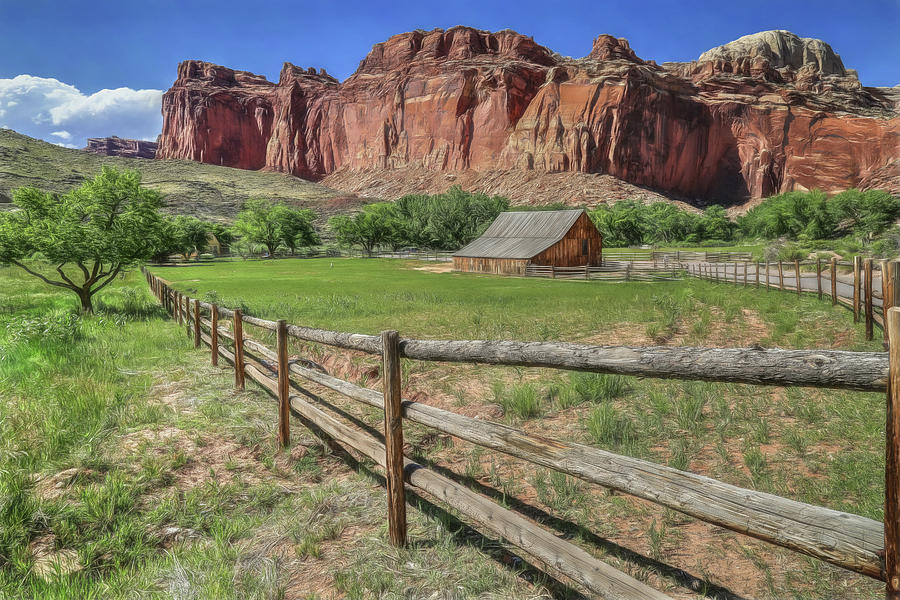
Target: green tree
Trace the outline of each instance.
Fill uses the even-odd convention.
[[[386,216],[391,232],[387,243],[396,249],[405,246],[451,250],[457,249],[479,236],[500,213],[509,208],[509,201],[503,197],[463,191],[459,186],[452,186],[446,193],[434,195],[407,195],[397,201]]]
[[[604,246],[611,247],[622,247],[642,244],[645,240],[646,219],[645,208],[641,203],[625,199],[610,206],[599,207],[590,215],[604,238]]]
[[[234,225],[235,232],[246,241],[262,245],[266,247],[270,256],[274,256],[276,250],[281,242],[281,238],[276,205],[270,201],[259,199],[250,199],[245,204],[243,210],[239,213]]]
[[[710,205],[704,212],[697,229],[702,232],[702,238],[708,240],[722,240],[726,241],[731,239],[734,225],[729,219],[725,210],[721,205]]]
[[[356,245],[361,246],[368,256],[372,256],[376,248],[389,241],[392,233],[391,225],[393,217],[391,213],[391,206],[386,203],[379,203],[367,206],[364,210],[352,216],[342,215],[332,217],[329,221],[329,225],[333,231],[339,244],[352,247]]]
[[[210,226],[197,218],[192,216],[179,215],[172,220],[172,225],[174,236],[174,246],[173,250],[179,253],[187,260],[192,253],[196,253],[197,261],[208,246],[210,231]]]
[[[100,174],[72,191],[60,196],[31,188],[20,188],[14,191],[13,198],[18,210],[0,215],[0,262],[14,265],[50,285],[71,290],[80,298],[82,312],[93,313],[93,296],[129,267],[156,254],[162,244],[162,219],[159,213],[161,198],[157,192],[141,187],[141,175],[134,170],[119,171],[104,166]],[[28,260],[38,255],[54,266],[49,269]]]
[[[320,240],[313,226],[314,213],[308,209],[295,209],[282,204],[274,206],[273,213],[277,224],[279,241],[290,250],[291,255],[295,255],[296,248],[312,246],[318,244]]]

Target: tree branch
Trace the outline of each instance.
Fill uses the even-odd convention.
[[[75,289],[71,285],[61,282],[51,280],[46,277],[45,276],[30,269],[26,266],[18,261],[12,260],[11,263],[21,268],[30,274],[38,278],[44,282],[50,285],[64,288],[69,289]]]
[[[98,292],[111,282],[122,269],[122,264],[116,266],[114,270],[110,272],[108,278],[104,281],[96,288],[90,291],[90,295],[92,296]]]
[[[86,267],[83,263],[83,262],[79,260],[75,263],[81,270],[84,276],[85,282],[88,282],[90,278],[90,275]]]
[[[78,287],[64,272],[62,269],[64,263],[57,266],[56,269],[59,274],[64,281],[74,288]]]

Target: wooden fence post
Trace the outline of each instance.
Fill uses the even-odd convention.
[[[884,317],[889,309],[894,306],[900,306],[895,297],[894,282],[892,278],[894,274],[893,266],[893,262],[881,260],[880,264],[882,284],[882,316]],[[884,333],[883,343],[886,350],[889,342],[886,324],[885,324],[883,333]]]
[[[240,309],[235,309],[233,316],[234,351],[235,381],[235,387],[240,390],[243,390],[245,386],[244,379],[244,354],[243,347],[244,343],[242,329],[242,315]]]
[[[784,290],[783,271],[783,265],[782,261],[779,261],[778,264],[779,287],[778,289],[780,290]]]
[[[748,263],[744,261],[744,268],[743,279],[744,287],[747,288],[748,286]]]
[[[770,264],[767,260],[766,263],[765,273],[766,279],[766,291],[768,292],[770,288]]]
[[[195,348],[199,348],[201,344],[200,310],[199,299],[194,299],[194,321],[193,325],[194,335],[194,344]]]
[[[555,266],[551,265],[551,278],[555,279],[556,275],[555,268]]]
[[[760,285],[760,263],[759,261],[755,261],[755,285],[756,289],[759,289]]]
[[[590,277],[589,265],[587,262],[585,265],[585,279],[589,281]]]
[[[873,272],[871,258],[867,258],[864,263],[865,279],[864,297],[865,303],[865,330],[866,340],[873,340],[873,284],[872,280]]]
[[[831,263],[831,289],[832,305],[836,305],[838,301],[837,298],[837,258],[832,256]]]
[[[822,280],[821,276],[822,272],[821,263],[821,259],[817,258],[816,266],[817,284],[817,289],[818,299],[821,300],[823,296],[822,285]]]
[[[218,365],[218,308],[216,304],[211,304],[211,330],[210,335],[211,345],[211,363],[214,367]]]
[[[391,544],[400,547],[405,546],[407,541],[407,528],[404,481],[403,440],[401,405],[401,383],[399,341],[398,331],[384,331],[382,335],[383,355],[383,388],[385,423],[386,472],[389,520],[389,533]]]
[[[191,325],[191,317],[190,304],[191,300],[190,296],[184,295],[184,309],[186,333],[190,339],[193,335]]]
[[[733,263],[733,284],[737,285],[738,279],[738,273],[737,262]]]
[[[289,397],[290,391],[287,340],[287,321],[281,318],[277,323],[277,339],[278,377],[279,417],[278,440],[280,446],[285,448],[290,445],[290,412]]]
[[[795,270],[796,290],[799,297],[801,294],[802,288],[801,281],[800,264],[799,259],[795,259]]]
[[[853,273],[854,277],[853,282],[853,303],[854,323],[858,323],[860,316],[860,258],[858,255],[853,258]]]
[[[173,313],[177,325],[181,326],[180,301],[180,293],[176,291],[173,291]]]
[[[885,484],[884,539],[884,570],[886,585],[886,598],[893,600],[900,599],[900,307],[894,307],[887,310],[884,317],[884,329],[889,332],[889,376],[887,386],[886,409],[886,461]],[[900,278],[897,268],[900,264],[892,260],[890,269]]]

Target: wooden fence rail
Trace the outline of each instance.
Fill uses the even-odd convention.
[[[402,457],[402,420],[409,420],[475,444],[688,514],[698,519],[794,550],[877,579],[886,580],[885,564],[900,572],[896,558],[885,560],[884,549],[900,548],[900,526],[738,487],[703,476],[577,444],[534,435],[506,425],[471,418],[399,397],[400,357],[416,360],[544,367],[652,377],[737,382],[767,385],[799,385],[890,392],[888,380],[899,368],[888,353],[828,351],[650,347],[611,347],[545,342],[402,339],[393,331],[377,336],[329,331],[261,319],[183,296],[164,281],[146,271],[152,291],[194,337],[198,331],[203,342],[278,399],[282,416],[285,404],[336,440],[374,459],[388,473],[390,538],[397,545],[405,544],[405,504],[396,478],[441,500],[538,560],[593,592],[609,598],[662,598],[666,597],[517,514],[460,485]],[[382,394],[287,360],[286,341],[288,337],[381,356],[385,375]],[[286,386],[301,389],[289,374],[384,411],[387,447],[369,434],[345,423],[324,400],[311,401],[286,391]],[[278,333],[276,351],[243,334],[243,323]],[[900,482],[900,465],[888,464],[887,482]],[[232,331],[216,327],[220,317],[231,317]],[[895,414],[889,397],[888,418]],[[230,341],[231,351],[217,340]],[[709,274],[709,269],[696,269],[697,273]],[[193,304],[194,311],[182,309]]]

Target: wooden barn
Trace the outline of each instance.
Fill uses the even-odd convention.
[[[526,265],[559,266],[601,266],[602,236],[584,210],[578,210],[505,212],[500,214],[482,235],[453,255],[454,269],[459,271],[525,275]]]

